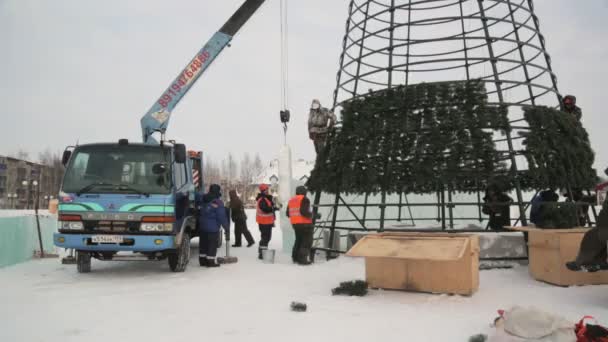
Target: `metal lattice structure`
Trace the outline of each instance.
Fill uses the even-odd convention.
[[[522,107],[540,105],[558,107],[562,98],[557,87],[557,79],[552,70],[550,57],[546,50],[545,39],[541,33],[539,20],[535,13],[533,0],[350,0],[334,99],[334,107],[339,109],[342,103],[374,91],[426,82],[480,80],[485,83],[489,103],[509,106],[509,120],[513,130],[526,129],[527,125],[523,118]],[[319,192],[315,199],[316,210],[331,209],[332,213],[322,222],[317,222],[317,228],[331,229],[331,241],[335,229],[356,230],[339,224],[348,221],[360,224],[363,230],[384,230],[386,220],[392,220],[384,212],[392,206],[399,207],[398,222],[402,217],[401,207],[420,207],[429,204],[417,203],[403,203],[403,194],[399,194],[398,203],[393,203],[382,193],[380,203],[369,204],[367,193],[363,203],[349,203],[338,193],[331,203],[322,203]],[[527,167],[518,136],[511,131],[494,133],[497,150],[503,152],[516,186],[516,204],[519,212],[514,216],[518,223],[526,224],[526,203],[517,180],[517,173]],[[446,229],[446,217],[449,217],[449,227],[453,227],[452,209],[458,204],[450,193],[437,195],[436,209],[442,220],[442,228]],[[370,224],[365,215],[369,206],[377,206],[381,209],[380,227],[369,228]],[[355,220],[338,220],[338,209],[347,210],[354,216]],[[478,194],[476,201],[459,205],[478,206],[481,221],[481,198]],[[356,208],[363,208],[363,216],[354,212]]]
[[[551,68],[551,60],[545,46],[545,38],[540,32],[539,18],[534,14],[533,0],[351,0],[350,5],[334,98],[336,104],[375,90],[423,82],[480,79],[486,83],[490,102],[518,105],[558,105],[561,97],[557,89],[557,79]]]

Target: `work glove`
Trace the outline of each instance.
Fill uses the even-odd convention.
[[[321,219],[322,215],[319,213],[318,212],[315,216],[315,218],[318,219],[316,220]]]

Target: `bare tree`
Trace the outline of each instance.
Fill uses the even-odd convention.
[[[17,160],[18,159],[27,161],[29,158],[29,152],[26,151],[20,148],[16,155]]]
[[[230,182],[234,182],[237,180],[238,168],[238,164],[234,157],[233,157],[232,153],[228,153],[227,164],[227,177]]]
[[[256,153],[255,158],[252,165],[253,177],[257,178],[260,176],[264,169],[264,166],[259,155],[259,154]]]
[[[254,171],[252,167],[253,163],[249,153],[245,153],[241,161],[240,170],[240,180],[243,189],[242,194],[242,198],[246,201],[252,194],[251,186],[253,183],[254,179]]]
[[[39,154],[38,159],[39,163],[44,166],[41,171],[41,180],[40,189],[41,195],[44,195],[57,197],[60,187],[64,172],[64,168],[61,161],[61,152],[53,152],[49,149],[46,149],[45,151]]]
[[[218,166],[217,167],[215,163],[208,155],[205,160],[205,162],[203,166],[203,178],[206,185],[213,184],[219,184],[221,179],[220,178],[220,170]]]
[[[251,166],[251,159],[249,153],[245,153],[241,161],[240,176],[240,178],[239,176],[241,182],[246,184],[250,184],[252,179]]]

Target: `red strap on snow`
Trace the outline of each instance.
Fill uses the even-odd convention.
[[[598,339],[594,339],[592,340],[587,337],[587,329],[585,321],[586,319],[592,320],[597,324],[598,324],[597,319],[596,319],[592,316],[584,316],[575,327],[575,333],[577,338],[577,342],[608,342],[608,339],[602,337]]]
[[[595,318],[591,316],[584,316],[575,326],[575,333],[577,338],[577,342],[590,342],[586,336],[586,326],[585,321],[586,319],[590,319],[595,320]]]

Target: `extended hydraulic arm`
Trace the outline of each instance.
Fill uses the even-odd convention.
[[[215,33],[212,37],[187,65],[178,76],[163,93],[141,120],[142,134],[144,143],[154,144],[158,142],[151,136],[156,132],[164,134],[168,126],[171,114],[173,110],[197,80],[221,52],[229,43],[242,26],[243,26],[266,0],[246,0],[241,6],[222,27],[219,31]]]

